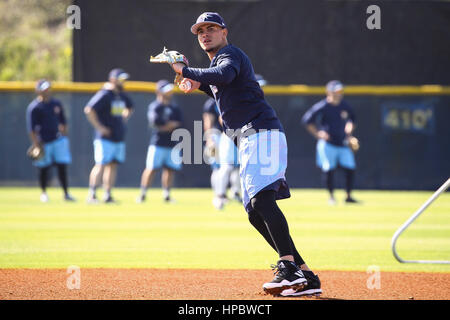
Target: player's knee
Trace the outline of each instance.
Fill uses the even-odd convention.
[[[264,191],[260,192],[251,199],[251,204],[253,209],[258,211],[261,212],[265,210],[263,209],[272,208],[275,203],[275,191],[271,190],[266,190],[268,191]]]
[[[258,214],[255,210],[252,210],[248,212],[248,216],[249,222],[253,225],[255,225],[257,223],[258,219],[259,219]]]

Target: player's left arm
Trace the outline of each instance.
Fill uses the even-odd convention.
[[[203,84],[214,85],[226,85],[232,82],[239,72],[239,64],[234,60],[232,56],[227,55],[219,60],[217,66],[208,68],[192,68],[184,66],[181,70],[183,77],[197,81]]]
[[[355,114],[352,108],[350,107],[348,107],[349,119],[347,122],[345,126],[345,132],[347,136],[352,136],[353,133],[355,129]]]
[[[345,126],[345,133],[347,136],[351,136],[354,130],[355,126],[353,122],[352,121],[348,121]]]
[[[208,68],[190,68],[181,63],[176,63],[172,65],[172,67],[176,73],[182,74],[184,82],[191,82],[191,87],[189,90],[185,90],[180,86],[183,91],[190,92],[196,89],[200,89],[208,94],[210,93],[205,90],[208,85],[226,85],[232,82],[238,74],[240,70],[240,65],[239,58],[233,56],[229,54],[223,54],[218,59],[217,66]]]
[[[62,105],[58,100],[57,106],[55,107],[59,108],[58,117],[58,127],[59,131],[62,135],[67,136],[68,134],[68,126],[65,115],[63,106]]]
[[[128,120],[132,115],[134,111],[133,104],[131,100],[131,99],[126,96],[124,96],[126,103],[126,109],[125,107],[122,113],[122,116],[125,121],[129,121]]]
[[[126,121],[130,118],[133,113],[134,112],[132,108],[125,108],[122,113],[122,116],[125,121]]]

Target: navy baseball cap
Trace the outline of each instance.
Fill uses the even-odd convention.
[[[128,73],[127,73],[122,69],[118,68],[114,68],[116,69],[111,70],[109,74],[109,79],[114,78],[112,79],[126,80],[130,77]]]
[[[46,90],[50,88],[51,86],[51,82],[45,79],[40,79],[36,84],[35,89],[37,92],[41,92]]]
[[[344,86],[343,85],[340,81],[336,80],[331,80],[333,81],[329,81],[326,86],[326,91],[329,92],[334,92],[338,91],[343,90]]]
[[[164,79],[163,80],[159,80],[156,85],[156,90],[161,93],[164,94],[173,90],[174,89],[174,85],[168,81]]]
[[[223,28],[227,28],[223,19],[218,13],[214,12],[203,12],[197,19],[195,24],[191,26],[191,31],[193,34],[197,34],[198,27],[199,27],[203,24],[214,24],[219,26]]]

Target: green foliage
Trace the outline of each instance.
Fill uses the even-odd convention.
[[[0,4],[0,81],[34,81],[43,77],[53,80],[71,81],[72,53],[71,30],[66,27],[66,8],[71,4],[71,0],[2,0]]]

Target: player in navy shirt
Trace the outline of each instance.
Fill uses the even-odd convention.
[[[124,93],[123,84],[130,77],[127,73],[121,69],[113,69],[109,74],[109,80],[90,100],[87,104],[84,110],[88,120],[95,129],[94,150],[95,165],[91,171],[89,181],[89,186],[88,203],[97,203],[96,190],[100,179],[103,173],[104,203],[115,202],[111,194],[111,190],[114,184],[117,173],[117,164],[125,162],[125,144],[126,122],[132,114],[132,102],[128,95]]]
[[[182,161],[179,148],[175,148],[177,142],[171,139],[173,131],[181,127],[183,120],[181,111],[177,105],[172,102],[172,98],[174,85],[166,80],[160,80],[157,84],[156,92],[157,98],[149,105],[148,114],[149,125],[152,129],[152,133],[147,153],[146,166],[141,177],[141,193],[137,200],[138,204],[146,201],[146,194],[148,186],[152,183],[155,173],[162,168],[161,182],[163,190],[163,197],[164,201],[168,202],[172,201],[170,194],[170,190],[173,184],[175,171],[181,170],[182,165]]]
[[[326,98],[318,102],[307,111],[302,118],[302,122],[310,133],[318,140],[316,148],[316,160],[317,164],[325,174],[326,178],[326,183],[330,196],[329,203],[333,205],[337,202],[333,194],[334,188],[334,177],[338,164],[345,171],[346,181],[346,192],[347,194],[346,203],[356,203],[357,201],[351,197],[351,193],[353,186],[354,173],[356,166],[353,152],[348,146],[348,140],[351,136],[354,129],[355,115],[353,110],[343,99],[343,86],[341,82],[334,80],[328,83],[326,87],[327,93]]]
[[[221,210],[228,201],[226,193],[229,184],[233,199],[241,202],[238,158],[237,153],[237,149],[233,142],[227,135],[223,133],[222,122],[216,102],[214,98],[208,98],[204,105],[203,116],[204,131],[206,140],[205,151],[205,160],[210,164],[212,169],[211,180],[211,184],[214,192],[213,203],[215,208]]]
[[[278,206],[276,200],[290,197],[289,189],[285,177],[287,162],[287,143],[283,128],[274,110],[266,101],[262,90],[256,79],[251,62],[244,52],[227,41],[228,29],[218,13],[206,12],[199,16],[196,22],[190,29],[196,35],[200,46],[206,53],[211,61],[209,68],[190,68],[181,63],[171,64],[174,71],[184,77],[179,87],[186,93],[199,89],[216,99],[226,133],[236,140],[239,150],[240,173],[243,202],[251,223],[277,252],[280,258],[277,264],[276,277],[263,285],[263,289],[270,294],[277,295],[291,289],[296,293],[306,288],[308,278],[315,277],[298,253],[290,236],[288,225],[284,215]]]
[[[52,165],[56,165],[58,173],[59,180],[64,192],[64,199],[67,201],[75,201],[68,191],[67,164],[71,164],[71,157],[69,145],[69,141],[67,137],[68,127],[61,102],[51,97],[51,84],[47,79],[42,79],[37,82],[36,86],[37,98],[32,101],[28,107],[26,116],[27,124],[27,130],[30,136],[33,146],[42,146],[44,150],[44,156],[32,163],[39,168],[39,182],[42,192],[40,198],[42,202],[48,202],[49,199],[46,190],[49,170]]]

